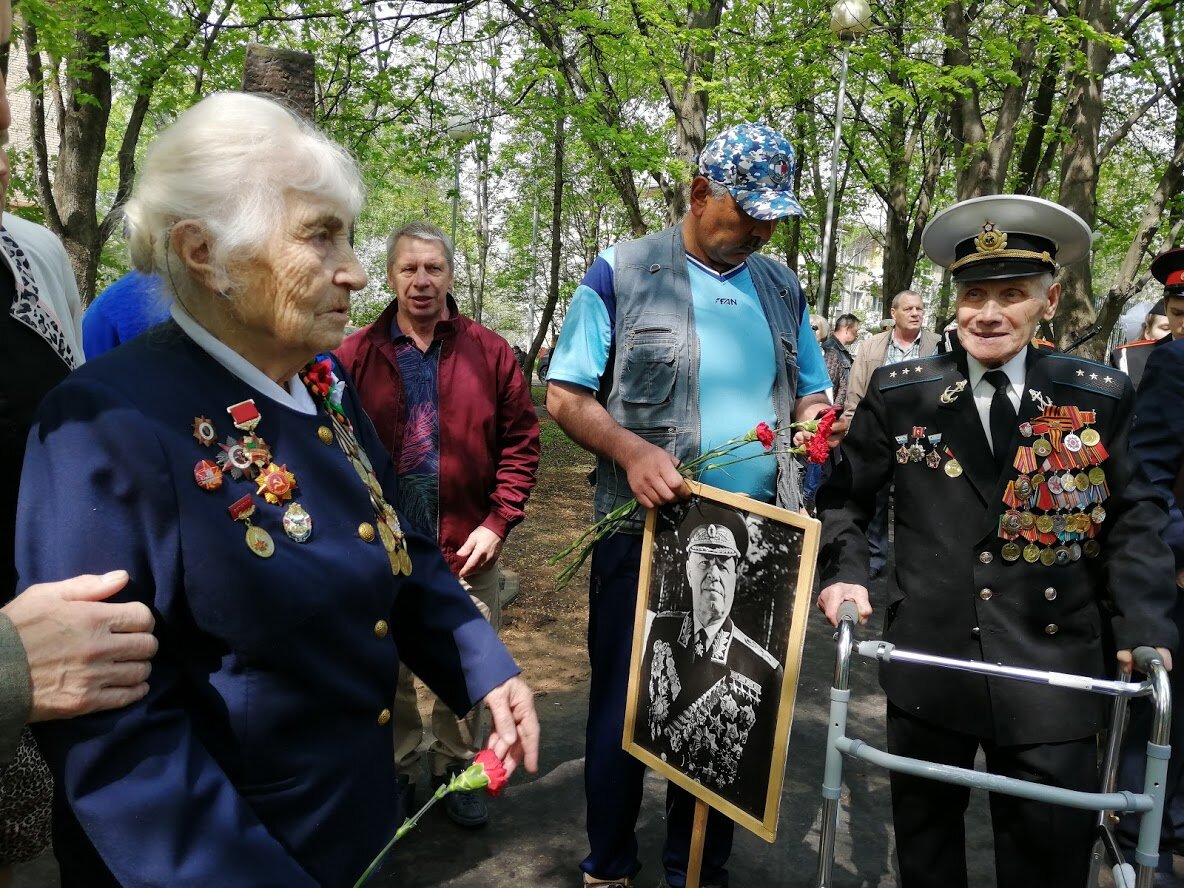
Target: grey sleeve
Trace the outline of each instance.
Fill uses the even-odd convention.
[[[26,653],[15,626],[5,613],[0,612],[0,766],[7,765],[15,753],[31,707],[31,694],[29,670]]]

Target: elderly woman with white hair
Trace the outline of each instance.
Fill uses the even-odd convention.
[[[489,744],[508,766],[536,767],[538,730],[531,694],[509,654],[456,582],[433,543],[406,531],[395,509],[394,471],[347,378],[327,352],[341,343],[352,292],[367,280],[348,240],[363,190],[349,154],[277,104],[261,97],[227,93],[206,99],[182,115],[150,148],[126,212],[132,259],[141,271],[158,274],[175,297],[171,321],[89,363],[48,395],[30,439],[18,518],[18,561],[22,585],[125,566],[132,577],[124,594],[153,608],[160,646],[145,699],[126,709],[46,726],[38,735],[59,786],[55,807],[55,845],[64,885],[288,886],[352,884],[397,827],[390,711],[401,661],[461,715],[484,698],[494,721]]]

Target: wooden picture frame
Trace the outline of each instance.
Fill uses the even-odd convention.
[[[820,524],[817,520],[690,480],[691,499],[649,510],[645,524],[623,742],[626,752],[768,842],[775,840],[788,746],[819,543]],[[733,558],[733,594],[728,599],[729,558]],[[697,578],[699,593],[692,592],[692,575]]]

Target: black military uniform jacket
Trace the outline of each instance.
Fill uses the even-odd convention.
[[[727,619],[705,649],[697,649],[693,616],[688,612],[663,612],[654,617],[641,674],[642,688],[636,735],[641,744],[684,773],[747,810],[763,813],[777,707],[783,670],[777,660]]]
[[[1166,509],[1134,465],[1127,445],[1134,398],[1128,378],[1116,370],[1084,360],[1028,348],[1023,395],[1012,440],[1005,447],[1006,469],[997,470],[968,382],[964,350],[878,369],[843,445],[844,460],[818,498],[822,526],[821,587],[837,582],[868,585],[866,530],[877,491],[894,480],[896,583],[885,617],[885,639],[900,647],[958,658],[1112,678],[1115,650],[1143,644],[1175,648],[1177,633],[1168,615],[1175,595],[1170,552],[1160,538]],[[1105,701],[1096,695],[927,667],[887,664],[881,670],[881,683],[893,704],[924,720],[1006,745],[1064,741],[1088,736],[1101,726]],[[1091,474],[1101,484],[1086,483],[1084,491],[1063,491],[1073,477]],[[1065,472],[1047,463],[1049,458],[1081,463]],[[1031,493],[1016,492],[1022,474]]]

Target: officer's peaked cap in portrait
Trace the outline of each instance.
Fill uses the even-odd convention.
[[[924,231],[922,245],[927,256],[935,263],[948,269],[955,282],[966,282],[1008,279],[1044,273],[1055,273],[1060,265],[1072,264],[1087,257],[1091,242],[1090,228],[1077,214],[1057,204],[1040,198],[1021,195],[991,195],[966,200],[947,208],[933,219]]]
[[[1161,252],[1151,263],[1151,271],[1154,277],[1164,286],[1165,296],[1184,296],[1184,247],[1178,247]]]
[[[748,547],[748,533],[743,517],[734,510],[711,502],[698,501],[690,507],[680,526],[679,536],[688,553],[696,553],[736,558],[742,560],[746,556]]]
[[[709,180],[726,187],[742,210],[753,218],[764,221],[803,215],[803,211],[792,190],[796,153],[787,138],[779,132],[763,124],[743,123],[719,133],[703,148],[698,161],[698,173]]]

